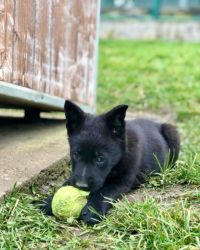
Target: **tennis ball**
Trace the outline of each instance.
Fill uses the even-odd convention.
[[[87,197],[89,194],[89,192],[83,191],[71,186],[65,186],[61,188],[55,193],[55,194],[52,201],[52,209],[53,213],[57,218],[66,220],[69,218],[78,218],[83,207],[86,205],[87,201]]]

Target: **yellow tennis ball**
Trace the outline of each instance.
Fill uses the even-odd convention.
[[[87,201],[87,197],[89,194],[89,192],[83,191],[71,186],[65,186],[61,188],[55,193],[55,194],[52,201],[52,209],[53,213],[57,218],[62,219],[74,218],[78,218],[83,207],[86,205]]]

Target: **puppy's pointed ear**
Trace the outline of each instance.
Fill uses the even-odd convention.
[[[112,109],[112,110],[105,114],[106,123],[108,127],[113,133],[114,134],[120,137],[122,135],[123,135],[125,127],[125,119],[126,111],[128,107],[128,105],[120,105],[116,107]]]
[[[77,132],[79,130],[83,123],[85,118],[85,114],[82,109],[77,106],[77,105],[72,102],[68,100],[66,100],[65,103],[64,108],[66,119],[66,127],[68,131],[68,134],[71,134]]]

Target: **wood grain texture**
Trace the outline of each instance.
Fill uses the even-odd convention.
[[[25,79],[25,74],[27,74],[27,66],[29,58],[28,57],[29,53],[28,48],[28,36],[29,34],[28,29],[29,19],[29,15],[27,15],[28,9],[28,1],[23,1],[19,0],[21,1],[15,1],[14,6],[14,23],[13,52],[12,56],[13,64],[13,73],[12,82],[15,84],[23,86],[28,86],[28,84]]]
[[[86,104],[90,106],[94,106],[95,100],[95,74],[97,41],[97,19],[99,8],[98,9],[99,0],[53,0],[49,1],[43,0],[0,0],[0,80],[26,87],[56,96],[64,98],[69,98],[80,103]]]
[[[11,0],[10,1],[0,0],[0,79],[5,80],[3,81],[11,82],[12,80],[12,67],[13,61],[12,63],[13,45],[13,37],[14,11],[14,2]]]
[[[34,46],[33,69],[34,70],[33,77],[33,89],[39,90],[43,92],[50,93],[50,89],[51,69],[51,62],[50,58],[51,54],[51,44],[52,36],[51,31],[52,27],[52,3],[51,1],[39,0],[35,0],[35,33],[33,38],[34,42]]]

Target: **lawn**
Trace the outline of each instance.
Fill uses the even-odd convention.
[[[122,201],[114,205],[112,212],[103,222],[93,227],[88,227],[83,224],[76,224],[70,225],[55,219],[46,217],[35,209],[30,203],[35,197],[40,198],[45,195],[39,192],[40,188],[36,186],[32,186],[32,194],[28,194],[14,190],[12,194],[6,197],[0,206],[0,249],[122,249],[173,250],[200,249],[200,219],[199,215],[200,209],[200,131],[200,48],[199,44],[162,42],[141,42],[106,40],[100,42],[98,98],[98,112],[101,112],[121,103],[129,104],[131,112],[146,111],[162,116],[167,113],[171,114],[181,134],[182,142],[180,158],[175,169],[163,168],[162,173],[149,179],[141,189],[136,191],[135,197],[129,196]]]

